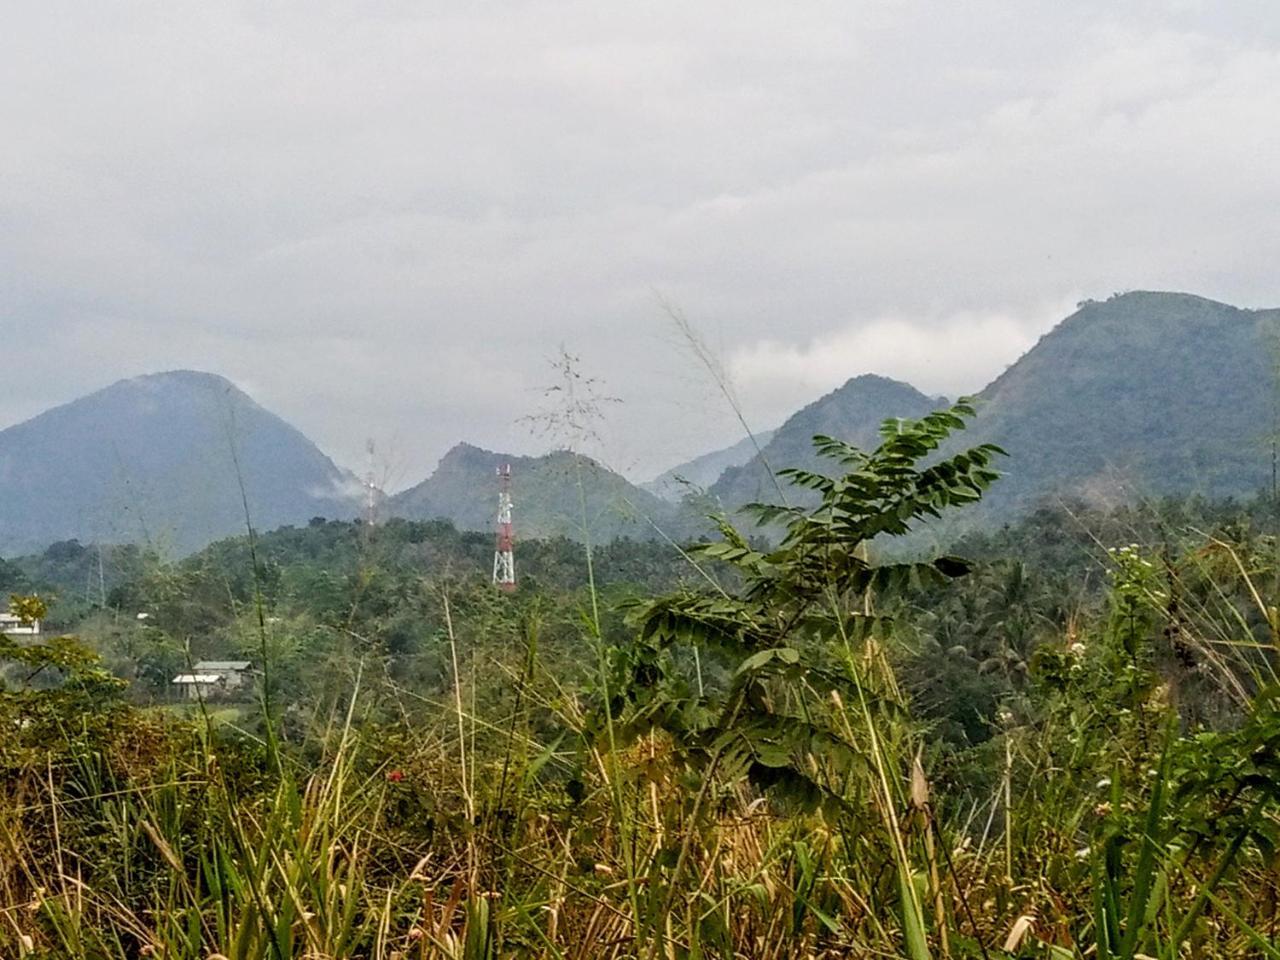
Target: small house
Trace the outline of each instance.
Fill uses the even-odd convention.
[[[193,670],[194,674],[215,675],[221,679],[225,690],[229,692],[237,690],[244,685],[251,667],[251,661],[225,661],[203,660],[195,664]]]
[[[221,699],[233,697],[245,686],[251,667],[251,661],[223,661],[203,660],[196,663],[189,673],[178,674],[172,681],[173,685],[183,690],[188,698],[194,700]]]
[[[30,636],[35,637],[41,634],[41,621],[26,622],[12,613],[7,611],[0,611],[0,634],[11,636]]]
[[[203,700],[214,699],[225,690],[223,679],[219,674],[201,673],[181,673],[172,680],[173,684],[184,691],[190,700]]]

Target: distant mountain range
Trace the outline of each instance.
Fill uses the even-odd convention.
[[[0,555],[30,552],[60,540],[149,543],[166,552],[187,553],[221,537],[245,532],[247,505],[254,524],[261,529],[306,522],[311,516],[350,517],[358,513],[358,483],[298,431],[267,411],[224,378],[204,373],[178,371],[128,379],[0,432]]]
[[[1280,310],[1244,310],[1188,294],[1137,292],[1085,303],[979,394],[979,417],[955,445],[996,442],[1012,454],[1002,465],[1005,476],[971,517],[999,520],[1055,495],[1115,500],[1162,494],[1248,495],[1270,485],[1280,406],[1277,376]],[[245,503],[258,529],[360,514],[361,485],[302,435],[219,376],[183,371],[133,378],[0,432],[0,556],[34,551],[56,541],[148,542],[181,554],[245,528]],[[582,492],[591,539],[693,535],[709,508],[735,510],[746,502],[779,498],[771,472],[786,466],[823,467],[812,454],[811,437],[819,432],[874,447],[880,420],[918,416],[948,402],[887,378],[864,374],[795,413],[778,429],[735,444],[674,467],[642,488],[590,459],[562,451],[539,457],[518,457],[461,444],[447,453],[429,479],[380,503],[384,515],[418,519],[447,518],[463,529],[490,529],[496,505],[496,467],[511,463],[521,537],[582,536]]]

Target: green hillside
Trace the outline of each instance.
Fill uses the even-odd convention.
[[[1001,467],[1006,477],[992,493],[987,508],[1003,513],[1063,494],[1104,502],[1119,502],[1168,493],[1217,497],[1252,493],[1270,485],[1277,410],[1276,357],[1272,338],[1277,312],[1249,311],[1188,294],[1136,292],[1082,305],[980,394],[979,416],[962,442],[996,442],[1011,454]]]

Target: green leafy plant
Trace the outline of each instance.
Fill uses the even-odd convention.
[[[815,509],[755,504],[750,510],[761,521],[785,524],[785,532],[777,549],[758,548],[726,520],[720,520],[721,540],[692,548],[696,557],[730,567],[742,584],[740,592],[684,590],[634,608],[640,642],[624,654],[632,727],[658,726],[674,734],[691,761],[729,777],[744,775],[763,786],[785,783],[812,795],[839,798],[841,778],[863,759],[865,744],[852,742],[832,703],[865,701],[874,711],[892,712],[902,704],[891,683],[879,682],[855,662],[854,644],[887,630],[890,619],[876,613],[877,598],[925,582],[940,583],[966,574],[969,565],[952,555],[916,562],[876,562],[871,555],[878,538],[902,536],[918,522],[979,499],[998,474],[990,467],[1000,448],[984,445],[929,462],[947,438],[975,413],[967,401],[917,420],[891,420],[882,425],[882,445],[867,453],[832,437],[815,437],[818,453],[846,472],[836,478],[804,470],[782,470],[780,476],[797,486],[816,491],[822,499]],[[722,668],[723,683],[699,687],[680,674],[680,651],[709,654]],[[815,769],[813,757],[822,757],[827,766]]]

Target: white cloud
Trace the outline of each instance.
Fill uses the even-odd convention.
[[[758,405],[763,397],[774,406],[797,405],[829,391],[860,373],[874,373],[908,382],[925,392],[950,397],[976,393],[1035,343],[1035,338],[1068,312],[1070,304],[1057,304],[1032,318],[967,312],[921,321],[886,317],[855,324],[801,343],[765,338],[734,350],[727,363],[737,390]]]

